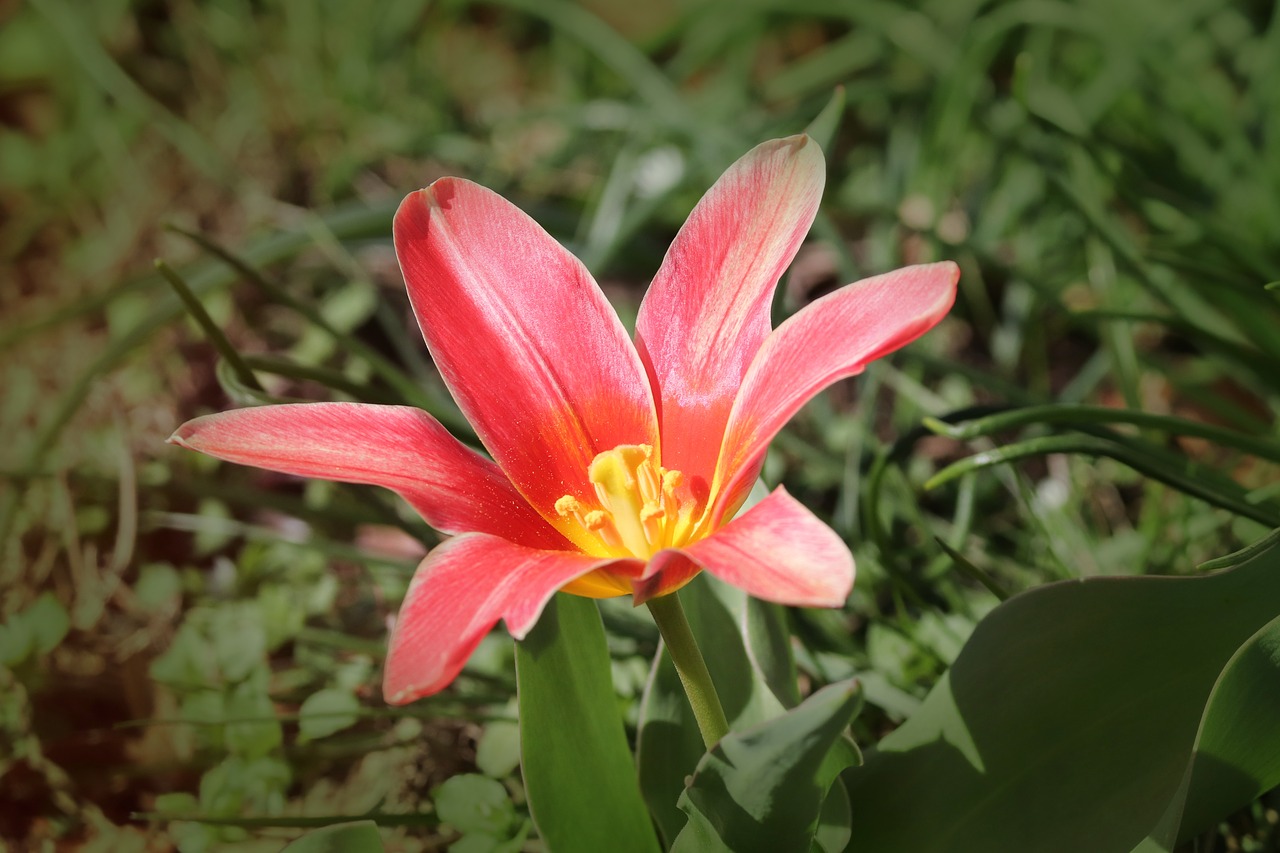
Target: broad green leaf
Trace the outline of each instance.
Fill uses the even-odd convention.
[[[736,730],[775,718],[797,703],[796,681],[784,611],[779,606],[751,599],[740,590],[702,574],[679,592],[690,626],[706,660],[730,726]],[[687,699],[669,655],[660,646],[641,707],[637,755],[642,789],[664,839],[674,839],[686,822],[686,817],[675,805],[705,750]]]
[[[1275,721],[1280,702],[1280,615],[1264,626],[1237,651],[1214,686],[1197,735],[1194,752],[1179,789],[1156,830],[1136,849],[1139,853],[1172,852],[1176,843],[1204,830],[1226,814],[1280,784],[1280,736]]]
[[[1274,709],[1275,685],[1274,642],[1263,628],[1280,614],[1280,548],[1272,547],[1230,570],[1199,577],[1099,578],[1046,585],[1008,600],[981,622],[953,666],[909,721],[881,742],[862,767],[844,774],[853,807],[853,849],[913,853],[944,851],[1129,851],[1160,826],[1184,782],[1198,734],[1215,746],[1200,766],[1215,794],[1201,794],[1193,772],[1187,811],[1203,824],[1274,778],[1280,731],[1248,713],[1236,718],[1234,707],[1245,695]]]
[[[837,747],[861,700],[854,681],[824,687],[793,710],[755,727],[730,732],[699,763],[693,779],[678,803],[690,819],[671,847],[672,853],[705,853],[709,851],[731,851],[739,853],[809,850],[831,780],[841,767],[828,761],[830,753],[854,755]]]
[[[351,691],[337,688],[324,688],[310,695],[299,708],[299,742],[322,738],[342,730],[352,725],[357,721],[360,708],[360,702]]]
[[[562,593],[550,602],[526,640],[516,644],[516,665],[523,773],[530,809],[540,833],[551,853],[610,851],[614,853],[652,853],[660,849],[636,779],[635,770],[611,680],[611,669],[602,623],[594,601]]]
[[[852,815],[847,790],[838,776],[827,792],[819,818],[819,824],[815,833],[812,848],[815,853],[843,853],[852,835]]]
[[[385,850],[376,823],[370,820],[333,825],[309,832],[297,839],[286,847],[281,853],[381,853]]]

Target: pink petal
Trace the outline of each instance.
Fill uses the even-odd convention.
[[[454,679],[476,647],[501,617],[514,638],[521,640],[536,622],[545,604],[560,587],[594,570],[609,565],[618,566],[619,561],[603,560],[577,553],[528,549],[485,534],[462,534],[439,545],[422,561],[412,580],[391,635],[384,671],[383,695],[390,704],[404,704],[443,689]]]
[[[681,550],[665,549],[652,557],[640,577],[632,581],[634,605],[638,606],[652,599],[677,591],[699,574],[702,570],[702,566],[695,562]]]
[[[683,555],[715,576],[759,598],[793,606],[841,606],[851,590],[855,572],[853,556],[838,535],[780,487],[763,500],[712,535],[679,549]],[[637,581],[637,602],[664,593],[672,585],[691,576],[686,565],[666,557],[667,551],[651,560],[650,568],[662,557],[658,572],[650,581]],[[674,570],[674,578],[663,577]]]
[[[382,486],[398,492],[435,528],[447,533],[481,531],[535,547],[567,549],[570,545],[533,510],[494,463],[459,442],[434,418],[416,408],[345,403],[316,403],[253,407],[201,417],[181,425],[169,442],[228,461],[295,475]]]
[[[656,414],[644,368],[615,313],[586,268],[521,210],[491,191],[462,179],[444,178],[404,199],[394,220],[395,245],[416,315],[431,353],[447,385],[487,449],[521,493],[553,524],[562,524],[553,507],[556,500],[568,493],[584,499],[594,494],[585,474],[594,455],[622,444],[658,444]]]
[[[817,212],[826,166],[819,146],[805,135],[760,144],[730,167],[701,200],[675,239],[642,304],[637,321],[636,341],[660,399],[659,409],[663,439],[662,466],[682,471],[704,498],[732,401],[753,357],[770,332],[770,308],[774,286],[795,255]]]
[[[950,261],[909,267],[853,283],[812,303],[779,326],[763,345],[747,374],[733,406],[717,465],[711,522],[715,524],[740,501],[753,482],[769,443],[782,427],[810,398],[835,381],[861,372],[867,364],[915,340],[939,322],[954,302],[960,268]]]

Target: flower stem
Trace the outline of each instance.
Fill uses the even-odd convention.
[[[649,601],[647,605],[657,624],[667,650],[671,657],[688,698],[706,748],[710,750],[729,730],[728,723],[708,670],[676,593],[672,593]]]

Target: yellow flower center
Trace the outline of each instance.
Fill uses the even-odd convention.
[[[597,506],[586,505],[574,496],[566,495],[555,502],[555,510],[561,518],[570,519],[589,534],[588,540],[599,541],[601,555],[647,558],[665,548],[686,544],[695,528],[695,502],[680,471],[663,469],[653,458],[653,448],[648,445],[622,445],[595,456],[588,469],[588,477],[594,488]]]

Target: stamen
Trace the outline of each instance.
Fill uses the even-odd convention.
[[[653,457],[653,448],[648,445],[621,445],[601,453],[592,460],[587,473],[594,492],[594,508],[572,495],[566,495],[555,502],[556,513],[562,518],[575,520],[583,533],[600,545],[602,554],[647,558],[663,548],[678,546],[686,542],[693,530],[695,503],[680,471],[666,471]],[[594,549],[588,545],[587,550],[595,554]]]
[[[587,513],[583,519],[583,526],[597,534],[606,545],[612,548],[623,547],[624,544],[611,516],[607,511],[597,510]]]
[[[578,501],[573,497],[569,495],[565,495],[557,500],[554,506],[555,510],[560,517],[565,518],[579,513],[580,505]]]
[[[664,521],[666,514],[663,508],[653,503],[645,505],[640,514],[641,525],[650,548],[657,550],[664,546]]]
[[[662,484],[658,470],[651,460],[647,459],[638,466],[636,474],[641,496],[646,505],[657,501],[661,493]]]
[[[680,507],[680,502],[675,492],[683,485],[683,475],[678,471],[664,471],[662,478],[662,503],[667,512],[673,516],[678,514]]]

